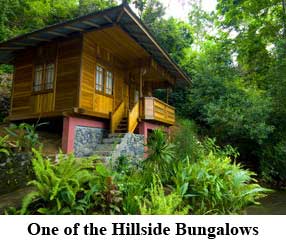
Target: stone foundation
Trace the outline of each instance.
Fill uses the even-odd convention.
[[[106,134],[106,130],[104,129],[89,127],[80,126],[76,126],[75,128],[74,149],[74,153],[76,157],[87,157],[93,155],[98,144],[102,143],[102,139]]]
[[[117,145],[112,155],[112,161],[115,162],[119,157],[124,156],[131,160],[133,163],[137,163],[139,161],[143,160],[144,156],[144,135],[134,134],[130,133],[126,133],[122,139],[121,143]]]

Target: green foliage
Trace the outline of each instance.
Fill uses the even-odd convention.
[[[213,142],[208,142],[208,144],[204,146],[204,151],[196,163],[191,163],[188,158],[179,162],[178,166],[175,169],[175,173],[174,180],[177,192],[187,199],[191,207],[191,213],[196,214],[233,214],[241,212],[242,209],[253,203],[257,203],[256,200],[265,196],[265,194],[270,191],[261,187],[253,177],[254,173],[244,169],[238,164],[232,162],[229,156],[232,152],[230,149],[222,151],[215,146],[213,146]],[[235,152],[233,155],[236,156]]]
[[[43,214],[80,214],[85,211],[85,206],[78,206],[77,201],[79,193],[82,192],[85,183],[86,183],[90,180],[92,176],[90,171],[93,167],[91,159],[83,160],[76,160],[73,155],[67,155],[59,154],[59,163],[56,165],[51,163],[50,159],[43,158],[39,152],[33,149],[35,156],[32,161],[34,171],[36,179],[29,182],[29,185],[33,185],[36,190],[28,194],[23,200],[21,214],[32,214],[36,213]]]
[[[286,159],[285,161],[286,153],[286,141],[281,141],[276,144],[276,145],[264,147],[266,148],[263,151],[261,163],[261,173],[263,178],[266,182],[274,184],[278,186],[278,187],[286,183]]]
[[[139,13],[139,17],[144,21],[147,26],[149,26],[153,24],[154,22],[163,17],[165,13],[165,9],[162,3],[158,0],[134,0],[132,2],[136,8],[137,8]]]
[[[97,164],[96,167],[95,175],[89,183],[89,190],[85,199],[88,198],[89,202],[91,206],[89,209],[88,213],[111,214],[121,214],[122,200],[121,191],[119,190],[117,185],[114,181],[112,171],[108,169],[105,165],[101,164]],[[94,201],[92,202],[90,203],[90,201]]]
[[[140,211],[141,215],[175,215],[173,214],[180,215],[186,215],[188,212],[188,207],[181,207],[182,203],[182,197],[177,194],[173,192],[167,195],[165,195],[163,186],[160,180],[157,176],[153,175],[153,181],[151,185],[151,187],[148,191],[148,196],[144,197],[142,201],[138,201],[140,202]]]
[[[3,153],[1,154],[6,154],[8,157],[10,153],[9,147],[7,145],[7,141],[9,137],[7,134],[6,136],[2,137],[0,135],[0,154]]]
[[[79,4],[77,13],[79,14],[77,15],[84,15],[101,10],[102,10],[108,7],[112,7],[116,5],[118,3],[114,0],[79,0]]]
[[[196,161],[198,158],[199,153],[201,148],[201,144],[198,139],[197,134],[197,128],[194,122],[190,120],[185,119],[177,121],[177,127],[174,128],[172,134],[172,141],[175,145],[176,152],[176,160],[186,159],[185,158],[185,157],[189,157],[192,161]]]
[[[4,1],[0,1],[0,41],[5,40],[14,36],[26,33],[43,27],[49,25],[70,19],[78,16],[107,8],[115,5],[117,1],[111,0],[37,0],[6,0]]]
[[[148,141],[148,158],[143,162],[144,168],[142,169],[146,169],[148,173],[149,172],[154,172],[154,173],[159,175],[163,182],[166,180],[169,174],[171,165],[174,161],[175,155],[175,146],[169,142],[168,142],[166,133],[159,129],[155,129],[151,135]],[[145,177],[150,180],[150,178],[149,174]]]
[[[15,149],[19,152],[31,152],[33,147],[34,148],[39,148],[41,147],[41,143],[39,142],[39,138],[37,132],[36,133],[36,128],[42,125],[45,125],[46,123],[31,125],[26,123],[22,123],[18,125],[14,124],[10,124],[9,128],[5,128],[5,132],[6,132],[9,138],[7,141],[9,144],[9,146]]]
[[[192,33],[190,25],[189,25],[182,21],[178,20],[174,18],[167,19],[160,19],[160,21],[156,21],[149,27],[154,35],[163,48],[164,48],[177,63],[181,63],[184,58],[186,49],[189,49],[193,41]]]
[[[138,200],[140,201],[146,192],[146,188],[149,184],[147,183],[143,173],[144,172],[140,171],[133,170],[133,171],[130,175],[123,177],[118,181],[118,185],[123,197],[122,206],[122,210],[124,214],[139,214],[140,210]]]

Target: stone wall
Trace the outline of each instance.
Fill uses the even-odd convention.
[[[11,192],[26,186],[28,181],[29,181],[34,178],[33,177],[31,161],[31,155],[26,153],[15,153],[8,157],[4,154],[0,154],[0,194],[3,194]]]
[[[85,157],[93,155],[96,148],[98,144],[102,143],[102,138],[106,135],[106,131],[105,129],[90,127],[80,126],[76,126],[75,128],[74,149],[74,153],[76,157]]]
[[[121,143],[116,146],[116,148],[113,153],[112,157],[112,161],[116,161],[119,157],[124,156],[130,159],[133,163],[137,163],[139,161],[143,160],[144,156],[144,135],[134,134],[130,133],[126,133],[122,139]]]

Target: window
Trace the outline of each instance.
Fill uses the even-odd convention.
[[[99,91],[103,92],[103,68],[100,66],[96,66],[96,90]]]
[[[112,73],[113,72],[107,71],[106,78],[105,93],[111,95],[112,95],[113,82],[113,78]]]
[[[46,64],[38,65],[35,66],[35,72],[33,90],[36,92],[47,90],[53,90],[55,71],[55,64],[51,63],[50,64]]]
[[[33,89],[35,91],[40,91],[42,90],[43,76],[43,65],[37,65],[35,68],[34,86]]]
[[[46,72],[45,85],[45,89],[48,90],[53,89],[54,78],[54,74],[55,66],[54,64],[48,64],[47,66],[46,64],[46,69],[45,74]]]
[[[113,75],[111,71],[107,70],[106,70],[102,67],[98,65],[96,67],[96,91],[103,92],[106,94],[111,95],[113,94]]]

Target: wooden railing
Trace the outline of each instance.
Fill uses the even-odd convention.
[[[137,124],[138,126],[139,110],[139,102],[137,102],[133,108],[129,113],[128,118],[128,131],[129,133],[133,133],[136,128]]]
[[[144,107],[142,110],[143,113],[141,113],[142,118],[145,119],[154,120],[173,125],[175,122],[175,108],[154,97],[144,97],[144,102],[143,100]]]
[[[111,121],[110,125],[111,133],[115,133],[114,132],[123,118],[124,118],[125,112],[125,104],[123,100],[121,103],[114,112],[111,113],[111,119],[110,119]]]

